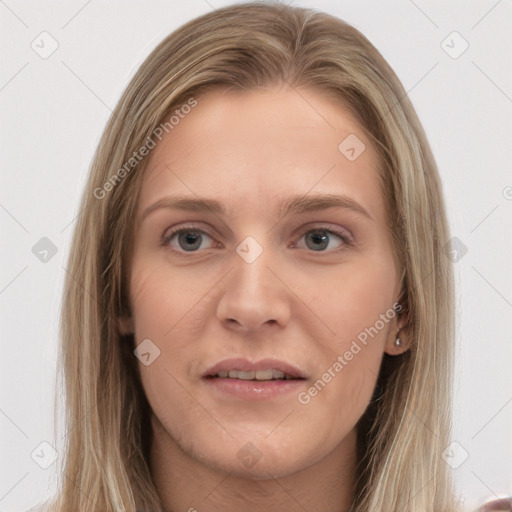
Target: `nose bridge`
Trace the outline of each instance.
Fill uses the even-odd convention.
[[[239,298],[243,300],[243,294],[254,300],[268,299],[273,287],[272,279],[276,278],[269,269],[276,260],[272,255],[272,251],[267,245],[265,246],[253,237],[248,235],[236,248],[236,256],[234,259],[235,266],[231,285],[236,293],[242,294]]]
[[[236,251],[235,266],[234,273],[236,274],[235,283],[240,285],[240,289],[251,295],[258,295],[269,291],[269,274],[273,275],[268,268],[271,264],[272,259],[271,255],[271,251],[268,247],[264,248],[254,237],[247,237],[237,246]]]
[[[270,249],[264,247],[254,237],[247,237],[236,248],[233,260],[234,268],[230,273],[222,293],[217,312],[219,320],[250,329],[256,328],[266,323],[287,323],[289,316],[289,306],[285,286],[276,276],[274,267],[278,266]]]

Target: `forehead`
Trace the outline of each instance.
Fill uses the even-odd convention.
[[[215,90],[198,98],[198,104],[165,134],[150,155],[140,195],[139,212],[152,201],[156,201],[171,193],[214,197],[224,202],[228,211],[253,210],[258,207],[269,213],[288,195],[312,193],[343,193],[365,204],[378,216],[384,205],[377,172],[378,158],[366,134],[348,110],[341,104],[311,89],[282,88],[237,91]]]

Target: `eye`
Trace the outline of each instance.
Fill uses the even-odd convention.
[[[164,235],[162,241],[162,245],[169,245],[175,252],[197,252],[205,238],[208,239],[213,240],[207,233],[199,229],[191,227],[183,227],[172,230]]]
[[[177,228],[165,233],[160,244],[166,246],[170,246],[172,250],[179,253],[196,252],[200,249],[204,249],[213,248],[213,238],[200,228],[192,227],[185,227]],[[327,248],[334,250],[344,246],[348,246],[352,244],[351,236],[348,232],[335,230],[327,227],[321,226],[309,230],[301,236],[305,238],[306,248],[316,252],[330,252],[324,250]],[[210,245],[205,247],[203,245],[205,239],[210,241]],[[304,246],[298,245],[295,247],[304,248]],[[337,241],[336,245],[332,246]]]
[[[325,250],[333,239],[338,240],[338,244],[330,249],[336,249],[342,246],[351,245],[352,241],[348,232],[338,231],[325,227],[317,227],[306,232],[303,236],[305,239],[306,247],[316,252],[326,252]]]

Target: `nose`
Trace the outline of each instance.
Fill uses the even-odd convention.
[[[223,282],[222,294],[217,306],[217,316],[219,320],[226,328],[241,332],[247,332],[265,328],[283,328],[290,320],[290,291],[287,287],[285,277],[281,276],[275,258],[273,265],[272,260],[268,255],[268,251],[264,251],[255,261],[247,262],[237,254],[234,255],[234,267]]]

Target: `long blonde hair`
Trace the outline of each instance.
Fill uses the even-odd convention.
[[[448,468],[441,455],[450,440],[453,339],[453,280],[451,263],[443,251],[449,235],[439,174],[424,131],[399,79],[374,46],[360,32],[342,20],[322,12],[275,3],[256,2],[221,8],[188,22],[163,40],[145,60],[127,87],[110,118],[96,152],[83,196],[66,272],[61,321],[61,364],[65,394],[65,450],[58,493],[48,510],[66,512],[162,510],[149,467],[150,411],[138,374],[133,336],[119,334],[117,319],[130,314],[129,289],[130,256],[133,245],[133,220],[147,159],[137,157],[154,137],[155,129],[185,105],[202,100],[201,96],[216,86],[241,90],[285,84],[295,88],[309,87],[340,102],[350,109],[374,144],[380,159],[379,173],[389,216],[389,227],[403,283],[402,305],[411,331],[411,347],[403,356],[385,356],[374,398],[358,425],[359,471],[357,489],[351,512],[450,512],[457,509]]]

